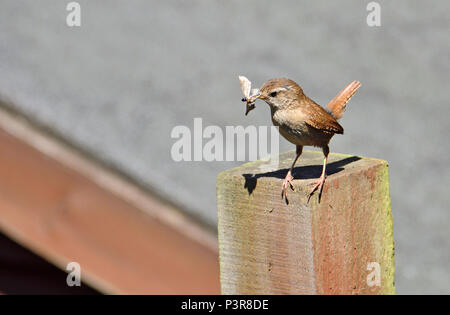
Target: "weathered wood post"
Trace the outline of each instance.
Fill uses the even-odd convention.
[[[295,155],[294,151],[280,154],[280,165],[277,169],[271,168],[269,162],[259,161],[248,163],[219,174],[217,181],[218,222],[221,288],[223,294],[394,294],[394,255],[393,232],[387,161],[330,153],[326,181],[319,204],[316,192],[307,205],[307,196],[314,181],[321,175],[322,152],[305,151],[299,160],[293,174],[295,178],[295,191],[288,191],[289,205],[281,199],[281,183]]]

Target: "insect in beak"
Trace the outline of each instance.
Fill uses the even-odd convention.
[[[243,76],[239,76],[239,80],[241,85],[241,89],[244,95],[244,99],[243,97],[241,101],[246,102],[246,110],[245,115],[246,115],[252,110],[256,107],[255,106],[254,102],[261,96],[258,89],[251,89],[251,83],[247,78]]]
[[[249,112],[255,108],[255,104],[253,103],[248,103],[247,101],[246,108],[245,116],[247,116]]]

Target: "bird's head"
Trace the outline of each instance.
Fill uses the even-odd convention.
[[[264,100],[271,108],[276,109],[281,109],[289,107],[293,102],[303,96],[303,91],[299,85],[293,81],[289,79],[285,78],[278,78],[276,79],[272,79],[263,84],[259,92],[258,99]]]

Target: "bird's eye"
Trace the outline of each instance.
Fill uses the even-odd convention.
[[[274,91],[270,93],[271,98],[272,97],[276,97],[277,93],[278,92]]]

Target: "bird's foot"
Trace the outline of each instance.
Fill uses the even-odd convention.
[[[294,191],[293,180],[294,179],[292,175],[291,176],[291,171],[288,171],[288,172],[283,182],[282,186],[282,190],[281,197],[286,200],[286,203],[288,203],[287,194],[287,192],[288,184],[292,190],[293,191]]]
[[[326,176],[324,175],[322,175],[315,184],[313,189],[311,191],[308,197],[307,203],[309,203],[309,201],[311,197],[317,189],[318,191],[319,189],[319,196],[318,194],[319,202],[320,202],[321,197],[324,183],[325,183]]]

